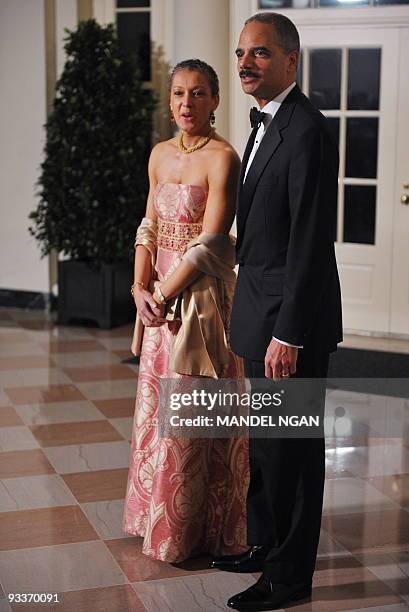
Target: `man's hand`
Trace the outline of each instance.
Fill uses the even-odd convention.
[[[284,345],[273,338],[268,346],[265,357],[265,376],[268,378],[272,378],[275,380],[280,380],[288,377],[296,372],[296,365],[298,354],[298,348]]]

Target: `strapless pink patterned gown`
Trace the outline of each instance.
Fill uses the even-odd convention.
[[[246,439],[192,439],[160,438],[156,424],[158,408],[156,399],[159,378],[181,377],[169,369],[169,356],[180,322],[170,322],[158,327],[145,329],[140,362],[128,481],[124,512],[123,527],[125,532],[144,537],[142,552],[158,560],[177,562],[201,554],[232,554],[242,551],[246,545],[246,496],[249,476],[248,469],[248,444]],[[156,271],[160,281],[170,275],[180,261],[184,246],[201,231],[207,196],[207,192],[199,186],[166,183],[157,185],[154,196],[154,204],[158,217],[158,243]],[[231,378],[243,375],[241,361],[231,352],[231,359],[226,376]],[[230,303],[225,304],[225,321],[229,319]]]

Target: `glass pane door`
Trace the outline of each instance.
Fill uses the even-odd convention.
[[[359,47],[335,46],[322,48],[307,47],[303,49],[301,70],[299,79],[303,91],[318,108],[327,116],[331,132],[340,150],[340,164],[337,235],[336,239],[338,243],[376,244],[376,208],[378,173],[378,145],[380,109],[380,77],[382,49],[377,47]]]
[[[330,130],[339,147],[340,157],[336,243],[336,251],[343,297],[344,327],[349,330],[386,332],[390,330],[391,276],[392,261],[396,139],[398,134],[396,111],[399,80],[399,37],[396,29],[334,26],[300,26],[300,35],[303,49],[298,81],[303,91],[328,119]]]

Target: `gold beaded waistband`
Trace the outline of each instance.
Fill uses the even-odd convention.
[[[202,223],[183,223],[167,221],[158,218],[157,247],[169,251],[175,251],[181,253],[185,250],[186,245],[194,238],[198,236],[202,231]]]

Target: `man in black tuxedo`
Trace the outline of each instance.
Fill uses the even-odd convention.
[[[253,129],[244,154],[238,196],[237,225],[237,251],[239,270],[231,320],[231,347],[245,359],[246,376],[253,379],[270,378],[277,380],[290,376],[325,379],[327,375],[329,355],[342,340],[341,300],[334,248],[338,180],[338,150],[331,137],[325,118],[301,92],[295,82],[300,50],[298,33],[293,23],[281,14],[260,13],[249,19],[242,30],[236,54],[239,74],[244,92],[254,97],[260,110],[252,108],[251,117]],[[238,610],[269,610],[309,596],[319,540],[325,470],[324,439],[320,438],[250,439],[250,483],[247,501],[249,550],[243,554],[213,559],[212,566],[224,570],[242,572],[263,571],[261,578],[249,589],[230,598],[227,605]],[[319,398],[322,415],[325,401],[325,384]]]

